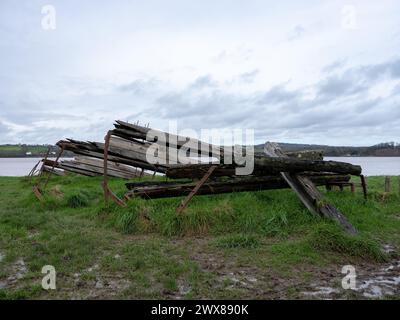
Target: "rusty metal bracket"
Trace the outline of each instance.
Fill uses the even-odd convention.
[[[34,175],[37,170],[36,170],[40,163],[41,162],[43,162],[44,163],[47,159],[50,152],[50,147],[49,147],[43,159],[38,161],[34,167],[31,170],[28,175],[30,181],[31,181]],[[38,170],[40,170],[40,176],[42,173],[42,167]]]
[[[108,185],[104,184],[104,180],[102,184],[102,185],[106,201],[107,201],[106,204],[108,204],[108,200],[109,198],[113,201],[118,205],[122,207],[126,207],[127,206],[125,202],[116,196],[115,193],[112,192]]]
[[[57,157],[52,166],[51,171],[53,171],[58,162],[59,159],[63,153],[65,149],[64,145],[62,145],[61,149]],[[43,188],[45,189],[49,181],[51,174],[48,174],[48,175]]]
[[[177,208],[176,211],[177,214],[181,214],[183,210],[187,207],[188,204],[201,187],[208,179],[212,174],[217,167],[216,165],[212,166],[211,166],[205,174],[198,182],[191,192],[188,195],[181,203]]]
[[[44,184],[42,188],[40,187],[40,183],[43,175],[43,171],[41,168],[41,173],[37,182],[33,187],[33,191],[38,200],[42,202],[43,200],[43,193],[49,181],[51,174],[52,173],[48,173],[47,177]],[[53,170],[64,151],[64,146],[62,146],[60,151],[57,157],[52,166],[52,170]],[[48,158],[49,151],[48,151],[45,157],[44,161],[47,160],[47,156]]]
[[[34,185],[33,188],[33,192],[38,200],[41,202],[43,201],[43,195],[41,191],[37,185]]]

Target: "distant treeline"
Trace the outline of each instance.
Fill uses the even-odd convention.
[[[366,147],[359,147],[337,146],[316,145],[310,144],[301,144],[279,143],[279,144],[284,151],[290,151],[313,150],[321,150],[325,156],[388,156],[395,156],[400,157],[400,144],[393,142],[388,142]],[[261,148],[264,146],[260,145],[256,146]]]
[[[56,146],[50,145],[38,145],[16,144],[6,144],[4,145],[0,145],[0,158],[25,157],[44,157],[49,149],[49,157],[53,157],[57,155],[60,149]],[[70,153],[66,153],[62,155],[67,157],[73,155]]]
[[[322,150],[325,156],[395,156],[400,157],[400,144],[393,142],[382,143],[368,147],[329,146],[325,145],[303,144],[279,143],[279,144],[284,151],[318,150]],[[0,145],[0,158],[15,157],[42,157],[46,154],[48,149],[50,148],[50,156],[54,157],[59,153],[59,147],[52,145],[38,145],[16,144],[6,144],[4,145]],[[256,151],[263,151],[263,145],[256,145],[255,147]],[[62,155],[65,157],[72,157],[73,153],[67,151]]]

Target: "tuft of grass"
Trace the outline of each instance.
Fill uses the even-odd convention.
[[[224,236],[219,238],[215,241],[215,245],[220,248],[254,248],[259,247],[260,243],[257,237],[253,235],[235,234],[237,235],[232,235]]]
[[[377,242],[364,236],[351,236],[344,233],[339,226],[332,224],[324,224],[317,227],[310,235],[308,239],[309,243],[314,249],[325,252],[332,252],[355,257],[382,262],[387,260],[387,256],[381,249]]]
[[[42,289],[41,286],[37,285],[27,287],[23,288],[19,288],[13,291],[10,290],[0,289],[0,300],[22,300],[31,299],[37,296],[41,293]]]
[[[89,198],[87,194],[83,191],[80,191],[82,192],[72,194],[68,196],[66,200],[67,202],[67,206],[71,208],[75,208],[86,207],[89,205]]]
[[[132,202],[128,204],[128,208],[122,210],[115,209],[118,210],[112,214],[116,216],[114,223],[116,228],[126,234],[130,234],[140,232],[146,233],[147,232],[151,232],[154,225],[151,216],[152,211],[149,208],[144,201],[140,201],[136,202]]]
[[[137,225],[138,215],[136,211],[125,211],[127,212],[123,212],[118,215],[116,225],[117,223],[117,228],[123,232],[123,233],[128,234],[134,233],[137,229]]]

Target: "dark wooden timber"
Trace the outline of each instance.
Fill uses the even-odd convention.
[[[284,154],[291,158],[301,159],[310,160],[323,160],[323,151],[319,150],[301,150],[303,151],[288,152],[284,152]]]
[[[290,188],[286,181],[279,175],[277,176],[255,177],[241,177],[226,179],[228,180],[220,179],[213,181],[208,180],[200,187],[196,194],[199,195],[205,195],[226,193],[265,190]],[[127,197],[141,197],[147,199],[187,196],[196,186],[198,182],[176,181],[147,181],[145,182],[134,182],[126,184],[127,188],[132,191],[127,193]],[[316,185],[324,186],[329,183],[333,183],[348,182],[352,178],[348,175],[330,175],[326,176],[314,176],[310,178]]]
[[[301,201],[309,210],[312,214],[321,216],[335,220],[343,227],[346,232],[352,235],[358,234],[357,233],[356,229],[350,224],[345,216],[335,207],[331,204],[326,202],[321,194],[312,181],[308,177],[296,175],[289,172],[281,172],[281,175],[285,181],[289,184],[292,189],[297,195]],[[277,144],[266,142],[264,152],[271,157],[280,157],[284,156]]]
[[[339,174],[343,174],[360,175],[362,167],[343,162],[316,160],[300,160],[286,157],[282,152],[281,156],[274,158],[269,158],[267,157],[254,159],[254,169],[252,175],[257,176],[262,176],[278,174],[281,172],[297,173],[306,171],[317,172],[331,172]],[[168,168],[166,173],[167,177],[176,179],[183,178],[200,178],[205,174],[211,165],[209,164],[195,164],[193,165],[179,165]],[[217,176],[234,176],[235,174],[236,166],[232,164],[228,165],[220,164],[212,175]]]
[[[385,191],[386,193],[390,193],[391,187],[390,178],[389,176],[385,176]]]
[[[364,175],[360,175],[362,189],[363,191],[364,199],[367,199],[367,180]]]
[[[400,195],[400,176],[398,176],[398,191]]]

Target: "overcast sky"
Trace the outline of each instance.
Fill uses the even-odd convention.
[[[230,0],[164,1],[101,1],[97,0],[73,1],[0,0],[0,143],[54,143],[62,138],[70,137],[82,140],[101,140],[116,119],[149,123],[151,127],[168,130],[168,120],[178,120],[178,129],[225,128],[251,128],[255,130],[256,142],[272,141],[342,145],[369,145],[386,141],[400,141],[400,1],[312,1],[236,1]],[[56,29],[44,29],[42,23],[48,12],[42,13],[43,5],[52,5],[56,11]]]

